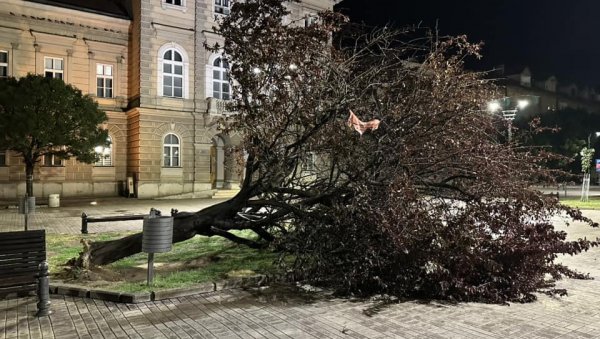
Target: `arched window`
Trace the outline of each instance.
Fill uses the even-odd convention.
[[[108,166],[112,166],[112,138],[108,135],[107,140],[108,146],[96,146],[94,149],[97,154],[98,154],[99,158],[99,160],[93,165],[98,166],[102,166],[106,167]]]
[[[163,73],[163,96],[182,98],[183,96],[184,72],[184,64],[182,56],[176,49],[170,47],[163,55],[162,69]]]
[[[218,99],[227,100],[231,99],[231,91],[229,81],[229,76],[228,72],[229,68],[228,62],[222,57],[219,57],[214,60],[213,65],[213,97]]]
[[[163,163],[164,167],[180,167],[180,142],[178,137],[174,134],[167,134],[164,139],[163,148]]]

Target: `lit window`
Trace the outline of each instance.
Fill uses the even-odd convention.
[[[165,135],[163,146],[163,151],[164,167],[180,167],[180,146],[179,139],[176,135],[172,134]]]
[[[215,5],[214,9],[215,13],[224,15],[228,15],[230,12],[231,1],[229,0],[215,0]]]
[[[0,78],[3,78],[8,77],[8,52],[6,51],[0,51]]]
[[[108,146],[96,146],[94,149],[97,154],[98,154],[99,158],[99,159],[95,164],[95,166],[112,166],[112,140],[110,136],[108,136],[107,139]]]
[[[97,97],[108,98],[113,97],[113,67],[110,65],[97,64],[96,69],[97,67],[96,75],[97,73]]]
[[[59,158],[52,154],[45,154],[43,158],[43,165],[46,166],[62,166],[63,164],[62,159]]]
[[[182,0],[165,0],[165,3],[172,5],[180,6],[184,5],[182,3]]]
[[[64,67],[62,58],[58,58],[46,57],[44,59],[45,70],[44,71],[45,77],[50,78],[54,78],[63,79]]]
[[[163,63],[162,67],[163,73],[163,96],[183,98],[183,71],[184,65],[182,56],[176,49],[168,49],[163,56]]]
[[[217,58],[213,64],[213,97],[224,100],[229,100],[231,95],[229,80],[229,73],[228,75],[229,66],[226,60],[222,58]]]

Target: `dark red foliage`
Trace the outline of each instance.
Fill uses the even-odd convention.
[[[248,177],[242,190],[256,194],[248,203],[256,210],[268,211],[257,224],[276,237],[276,246],[295,259],[291,268],[311,282],[325,284],[345,293],[367,295],[385,292],[396,296],[498,302],[534,300],[536,291],[565,292],[552,289],[550,278],[583,277],[554,261],[559,254],[577,254],[598,244],[587,240],[565,241],[566,234],[553,228],[551,216],[566,212],[572,219],[585,220],[578,211],[572,210],[530,188],[540,180],[552,180],[553,173],[543,167],[552,155],[513,143],[504,143],[505,125],[485,111],[486,103],[497,96],[495,88],[478,74],[462,69],[465,57],[478,57],[479,46],[468,43],[464,37],[439,37],[428,33],[417,39],[415,32],[398,32],[387,28],[366,32],[355,28],[342,30],[346,18],[332,13],[322,13],[318,24],[310,27],[282,23],[287,11],[279,0],[237,2],[232,13],[216,30],[225,37],[223,51],[232,61],[232,77],[236,82],[236,98],[232,106],[239,113],[226,129],[240,131],[245,139],[241,146],[248,154],[246,165]],[[381,119],[380,128],[360,136],[345,124],[350,108],[363,120]],[[309,156],[317,159],[310,172],[303,170]]]

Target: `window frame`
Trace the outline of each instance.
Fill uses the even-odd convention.
[[[163,3],[166,5],[181,7],[185,7],[185,0],[163,0]],[[179,5],[174,3],[175,1],[179,1],[180,3]],[[169,1],[173,2],[171,3],[167,2]]]
[[[222,16],[226,16],[230,14],[233,0],[214,0],[213,7],[214,14],[217,16],[220,15]],[[226,5],[222,4],[226,2]]]
[[[43,157],[43,161],[42,166],[47,167],[62,167],[64,166],[63,159],[59,159],[56,155],[52,154],[44,154]]]
[[[317,158],[315,153],[311,151],[312,152],[308,152],[305,158],[301,163],[301,168],[303,172],[313,173],[316,172],[316,162]]]
[[[318,15],[311,13],[307,14],[306,14],[304,18],[304,27],[307,28],[312,26],[318,23],[319,18]]]
[[[6,150],[2,150],[4,151],[0,151],[0,167],[4,167],[8,166],[8,161],[7,163],[8,155],[8,151]]]
[[[184,66],[183,57],[181,53],[175,48],[169,48],[163,53],[162,70],[162,78],[163,82],[162,91],[162,97],[179,98],[184,98]],[[166,95],[165,91],[165,87],[168,86],[171,88],[171,93]],[[171,85],[165,85],[167,77],[171,77]],[[180,96],[175,95],[176,88],[180,88],[181,91]],[[176,78],[181,81],[181,87],[175,85]],[[165,65],[170,66],[171,72],[165,72]],[[176,69],[178,66],[181,67],[181,74],[176,74]],[[170,51],[171,53],[172,59],[166,59],[165,57]],[[175,55],[179,55],[182,61],[177,61]]]
[[[44,56],[44,76],[48,78],[48,73],[52,73],[52,78],[58,78],[64,81],[64,77],[65,65],[64,58],[58,57],[56,57]],[[56,59],[57,60],[60,60],[62,68],[58,69],[54,68]],[[52,66],[53,68],[47,68],[47,60],[52,60]],[[60,73],[60,77],[55,76]]]
[[[181,158],[181,138],[174,133],[168,133],[163,137],[162,150],[162,163],[163,167],[168,168],[180,168],[182,163]],[[167,143],[167,138],[170,136],[176,137],[177,143]],[[173,159],[177,159],[177,163],[175,165]],[[165,152],[168,147],[168,154]]]
[[[222,55],[218,55],[211,63],[212,68],[211,81],[211,93],[212,93],[211,97],[221,100],[231,100],[232,93],[230,80],[229,73],[229,65],[226,59]],[[219,91],[215,92],[215,85],[219,83]],[[215,75],[217,71],[219,75],[219,79],[215,79]],[[227,87],[227,91],[222,90],[225,84]],[[227,94],[227,98],[222,97],[225,92]],[[224,80],[224,75],[227,75],[227,80]],[[228,66],[223,66],[224,62]],[[215,64],[219,63],[219,65]]]
[[[93,164],[96,167],[114,167],[113,160],[113,153],[114,147],[113,139],[110,135],[106,137],[108,142],[109,142],[109,146],[96,146],[94,150],[97,154],[103,153],[104,155],[99,157],[101,158]]]
[[[190,84],[189,83],[189,58],[185,49],[177,43],[171,42],[165,44],[159,48],[157,55],[157,73],[156,82],[157,86],[156,93],[157,96],[171,99],[189,99]],[[170,50],[175,50],[182,57],[182,61],[177,63],[182,66],[182,97],[168,96],[164,96],[164,81],[165,77],[164,68],[165,64],[164,55]],[[167,60],[168,63],[173,60]]]
[[[1,75],[1,72],[0,74],[0,78],[5,78],[9,77],[9,59],[10,55],[8,51],[0,49],[0,54],[5,54],[6,56],[6,62],[0,62],[0,69],[4,67],[6,71],[6,75]]]
[[[114,98],[114,65],[110,64],[98,63],[96,65],[96,96],[99,98]],[[102,95],[99,95],[100,86],[98,86],[98,82],[101,78],[103,83],[102,90]],[[105,75],[105,69],[110,67],[110,75]],[[98,67],[102,67],[102,69],[104,74],[98,74]],[[111,85],[110,88],[106,85],[106,80],[110,80]],[[106,95],[108,90],[110,90],[110,95]]]

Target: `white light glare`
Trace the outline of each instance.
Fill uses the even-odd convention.
[[[501,107],[499,103],[497,102],[490,102],[488,105],[488,110],[492,112],[498,111]]]
[[[529,105],[529,101],[525,100],[518,100],[518,104],[517,105],[519,109],[523,109]]]
[[[254,68],[253,69],[253,73],[256,74],[260,74],[261,72],[260,68],[256,67]]]

